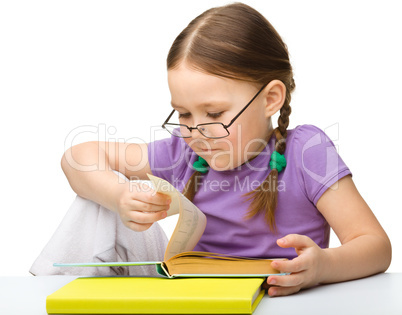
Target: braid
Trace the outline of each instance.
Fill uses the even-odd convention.
[[[276,232],[275,215],[278,199],[278,193],[277,189],[278,183],[278,173],[277,169],[272,169],[265,180],[261,184],[257,189],[243,195],[247,197],[246,201],[252,200],[245,218],[249,219],[260,213],[265,213],[265,220],[270,227],[271,231]],[[286,149],[287,129],[289,122],[289,117],[291,113],[291,105],[290,107],[291,92],[296,88],[292,77],[292,84],[290,85],[290,89],[286,89],[286,97],[283,105],[280,111],[280,115],[278,119],[278,127],[274,129],[273,133],[276,139],[275,144],[275,150],[279,153],[283,155]]]
[[[278,119],[278,126],[275,130],[276,143],[275,144],[275,149],[278,153],[283,154],[285,153],[286,147],[287,132],[287,128],[289,125],[289,117],[291,113],[291,108],[290,104],[286,101],[285,101],[280,111],[280,115]]]
[[[197,191],[196,192],[196,187],[198,187],[199,182],[202,176],[202,173],[198,171],[195,171],[189,179],[186,184],[182,192],[185,197],[191,201],[193,201],[195,195]]]

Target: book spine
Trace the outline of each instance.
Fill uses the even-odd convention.
[[[46,305],[47,313],[52,314],[251,314],[255,306],[251,305],[250,300],[216,300],[212,299],[204,300],[162,298],[152,299],[122,300],[116,299],[91,300],[91,298],[71,300],[67,302],[62,299],[48,299]],[[257,299],[254,304],[258,304],[260,299]]]

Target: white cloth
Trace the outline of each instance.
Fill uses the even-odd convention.
[[[143,232],[135,232],[124,226],[117,214],[89,200],[77,196],[54,234],[33,264],[30,271],[33,275],[84,275],[88,276],[97,275],[157,275],[154,265],[141,266],[119,267],[53,267],[53,263],[92,262],[133,261],[162,261],[168,241],[166,235],[158,223],[154,223],[149,229]]]

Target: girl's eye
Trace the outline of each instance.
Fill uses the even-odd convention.
[[[214,119],[218,118],[222,116],[223,112],[218,112],[220,113],[207,113],[207,117],[214,118]],[[179,113],[179,119],[186,119],[190,117],[191,115],[191,113]]]
[[[222,116],[223,112],[218,112],[220,113],[208,113],[208,117],[214,118],[218,118]]]
[[[189,113],[185,113],[181,114],[183,113],[179,113],[179,119],[185,119],[190,117],[192,115]]]

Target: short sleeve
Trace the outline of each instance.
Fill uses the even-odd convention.
[[[171,138],[161,139],[163,140],[157,140],[148,144],[148,158],[152,174],[168,181],[172,183],[175,179],[181,178],[188,166],[191,158],[191,153],[192,151],[182,138],[171,136]]]
[[[319,199],[325,191],[342,178],[347,175],[352,175],[351,172],[339,155],[334,144],[328,136],[320,129],[311,125],[304,125],[296,128],[294,138],[294,147],[295,161],[297,161],[297,167],[298,177],[301,188],[312,203],[316,205]]]

